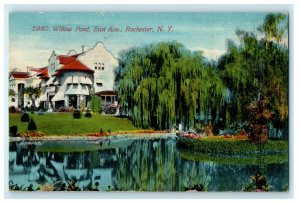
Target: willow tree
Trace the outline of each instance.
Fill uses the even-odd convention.
[[[168,129],[174,124],[182,123],[185,128],[193,127],[194,123],[200,111],[204,114],[219,110],[225,98],[225,87],[220,79],[216,69],[204,63],[203,57],[197,52],[192,52],[184,48],[182,44],[175,42],[162,42],[157,44],[153,44],[124,51],[120,55],[120,60],[119,67],[116,71],[116,87],[121,106],[125,113],[132,118],[135,125],[146,128]]]

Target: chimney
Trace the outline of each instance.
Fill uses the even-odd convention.
[[[84,51],[84,45],[82,45],[82,54]]]

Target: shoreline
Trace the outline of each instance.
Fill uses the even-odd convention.
[[[148,139],[159,138],[176,137],[176,133],[158,132],[152,132],[150,133],[129,133],[105,135],[101,136],[83,135],[48,135],[37,137],[9,137],[9,142],[14,142],[25,141],[23,142],[30,141],[93,141],[109,139],[114,140],[127,138],[132,139]]]

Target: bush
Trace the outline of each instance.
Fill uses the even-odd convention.
[[[89,103],[89,108],[90,108],[92,112],[101,114],[102,113],[102,109],[101,98],[100,98],[96,95],[94,94],[96,93],[92,93],[91,98],[90,105]]]
[[[18,126],[12,126],[9,128],[10,136],[15,137],[17,136],[18,128]]]
[[[9,113],[17,113],[17,111],[16,107],[12,106],[10,106],[9,109]]]
[[[36,124],[33,119],[31,119],[28,125],[28,129],[29,131],[33,131],[37,130]]]
[[[88,118],[92,117],[92,115],[90,111],[91,110],[87,110],[85,113],[85,117],[90,117]]]
[[[73,118],[76,119],[80,119],[81,117],[81,112],[78,110],[74,110],[73,114]]]
[[[29,122],[30,121],[29,114],[27,113],[23,113],[25,114],[22,114],[21,118],[21,122]]]

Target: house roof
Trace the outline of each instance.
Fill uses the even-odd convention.
[[[60,64],[65,65],[70,63],[76,60],[78,56],[82,54],[83,53],[78,53],[80,54],[69,55],[71,56],[65,55],[58,55],[58,57]]]
[[[70,63],[75,60],[76,60],[77,57],[71,56],[62,55],[58,55],[58,57],[60,64],[65,65]]]
[[[85,72],[94,73],[94,71],[89,68],[78,60],[74,60],[76,61],[73,61],[63,66],[56,71],[58,72],[53,75],[60,75],[61,72],[66,71],[76,71]]]
[[[37,72],[36,76],[40,76],[40,79],[48,78],[49,77],[48,74],[48,67],[45,67],[41,68],[30,68],[30,72],[31,71]]]
[[[16,79],[24,79],[29,78],[29,76],[28,72],[12,72],[11,71],[10,76],[12,76]]]

